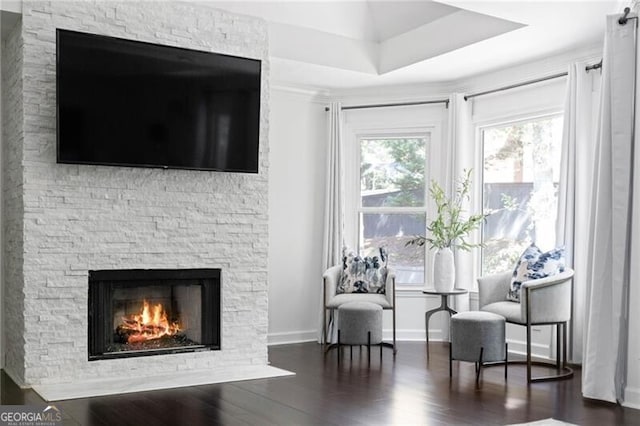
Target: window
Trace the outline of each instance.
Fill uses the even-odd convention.
[[[483,228],[482,275],[503,272],[511,269],[524,249],[534,241],[542,250],[553,248],[555,244],[555,227],[557,212],[557,195],[559,176],[562,129],[562,115],[554,115],[482,129],[481,133],[483,149],[483,208],[485,213],[491,213]]]
[[[414,246],[404,247],[409,236],[424,235],[426,223],[427,151],[431,134],[422,135],[366,137],[359,137],[360,182],[358,214],[359,230],[358,234],[360,254],[370,255],[381,246],[387,247],[390,258],[389,263],[394,267],[398,284],[415,284],[424,285],[425,261],[424,247],[420,248]]]

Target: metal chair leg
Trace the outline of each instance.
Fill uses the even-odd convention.
[[[322,317],[323,325],[323,332],[322,330],[323,337],[323,341],[326,346],[328,344],[327,337],[327,333],[326,314],[326,308],[323,308],[323,319]]]
[[[531,384],[531,325],[527,323],[526,330],[526,347],[527,345],[526,352],[526,357],[527,377],[527,382]]]
[[[482,366],[483,354],[483,347],[481,347],[478,363],[479,366],[476,373],[476,383],[477,385],[479,381],[479,377]]]
[[[562,344],[563,350],[563,360],[562,367],[566,367],[567,363],[567,322],[562,323],[563,335],[563,346]]]
[[[452,346],[450,341],[449,343],[449,373],[450,379],[452,376]]]
[[[337,362],[338,366],[340,365],[341,353],[342,348],[341,347],[341,333],[339,329],[338,328],[337,335],[337,351],[336,349],[337,357]]]
[[[505,343],[505,359],[504,372],[504,376],[505,380],[507,379],[508,363],[508,343]]]
[[[559,323],[557,324],[556,325],[556,366],[557,370],[561,370],[561,334],[560,336],[561,330],[561,324]]]

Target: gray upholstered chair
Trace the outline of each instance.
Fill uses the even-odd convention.
[[[528,382],[532,382],[565,379],[573,375],[572,369],[567,366],[566,356],[567,344],[567,323],[571,318],[572,280],[575,271],[568,268],[564,272],[545,278],[523,282],[520,291],[520,303],[507,300],[506,296],[510,286],[511,272],[482,277],[478,279],[479,289],[479,310],[486,311],[502,315],[508,323],[526,326],[526,352],[527,378]],[[541,361],[533,362],[531,358],[531,327],[539,325],[557,325],[556,340],[557,360],[555,364]],[[540,365],[550,367],[555,367],[559,373],[555,375],[531,378],[531,365]]]
[[[323,297],[323,333],[324,343],[328,342],[327,330],[328,328],[328,318],[327,313],[337,309],[340,305],[350,302],[368,302],[376,304],[380,306],[385,310],[391,310],[392,313],[393,341],[392,347],[394,355],[397,351],[396,344],[396,316],[395,309],[396,305],[395,290],[395,272],[389,267],[386,279],[386,289],[385,294],[365,293],[350,293],[336,294],[336,290],[341,276],[342,270],[341,265],[336,265],[326,270],[323,276],[323,284],[324,288]]]

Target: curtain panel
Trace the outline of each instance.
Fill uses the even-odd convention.
[[[605,36],[601,96],[592,186],[593,194],[590,211],[590,225],[591,233],[588,246],[587,259],[590,271],[586,277],[586,299],[585,344],[583,356],[582,383],[582,392],[585,397],[613,402],[622,401],[627,369],[628,313],[628,301],[630,280],[637,286],[637,277],[631,277],[630,273],[633,256],[630,248],[638,248],[637,218],[634,225],[632,206],[635,180],[633,160],[634,148],[634,113],[636,68],[635,23],[620,26],[617,15],[607,17],[607,28]]]
[[[327,173],[327,184],[325,194],[324,226],[322,260],[323,271],[341,262],[342,250],[344,243],[345,190],[344,175],[344,160],[342,134],[343,120],[341,102],[332,102],[329,107],[327,148],[328,152],[326,169]],[[324,306],[324,286],[321,282],[321,290],[319,322],[321,326],[318,333],[318,341],[324,344],[323,327],[322,321]],[[334,332],[334,318],[329,318],[330,326],[327,333],[329,341],[333,341]]]
[[[473,169],[476,163],[476,156],[478,152],[476,148],[472,118],[472,101],[464,100],[464,94],[454,93],[449,97],[448,114],[448,125],[445,151],[445,183],[443,187],[448,194],[453,194],[457,183],[465,170]],[[473,290],[475,273],[474,250],[467,252],[460,250],[455,250],[455,270],[456,276],[455,287]],[[469,310],[469,294],[453,297],[453,307],[457,312]],[[472,215],[474,207],[470,200],[464,207],[467,214]],[[472,177],[474,185],[478,183],[481,175],[478,171],[474,170]]]
[[[590,227],[590,217],[592,186],[592,175],[595,158],[596,127],[600,89],[601,73],[596,70],[586,72],[587,62],[577,62],[570,65],[568,72],[567,87],[565,98],[564,119],[559,189],[558,194],[558,210],[556,230],[557,246],[565,246],[566,263],[574,269],[572,304],[572,315],[568,353],[570,363],[582,363],[586,294],[586,282],[590,272],[590,265],[587,259],[587,251],[591,232]]]

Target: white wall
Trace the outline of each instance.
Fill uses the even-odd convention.
[[[270,344],[315,340],[319,323],[322,267],[321,263],[326,166],[326,102],[313,93],[297,92],[276,88],[271,91],[270,140],[269,231],[269,333],[268,340]]]

